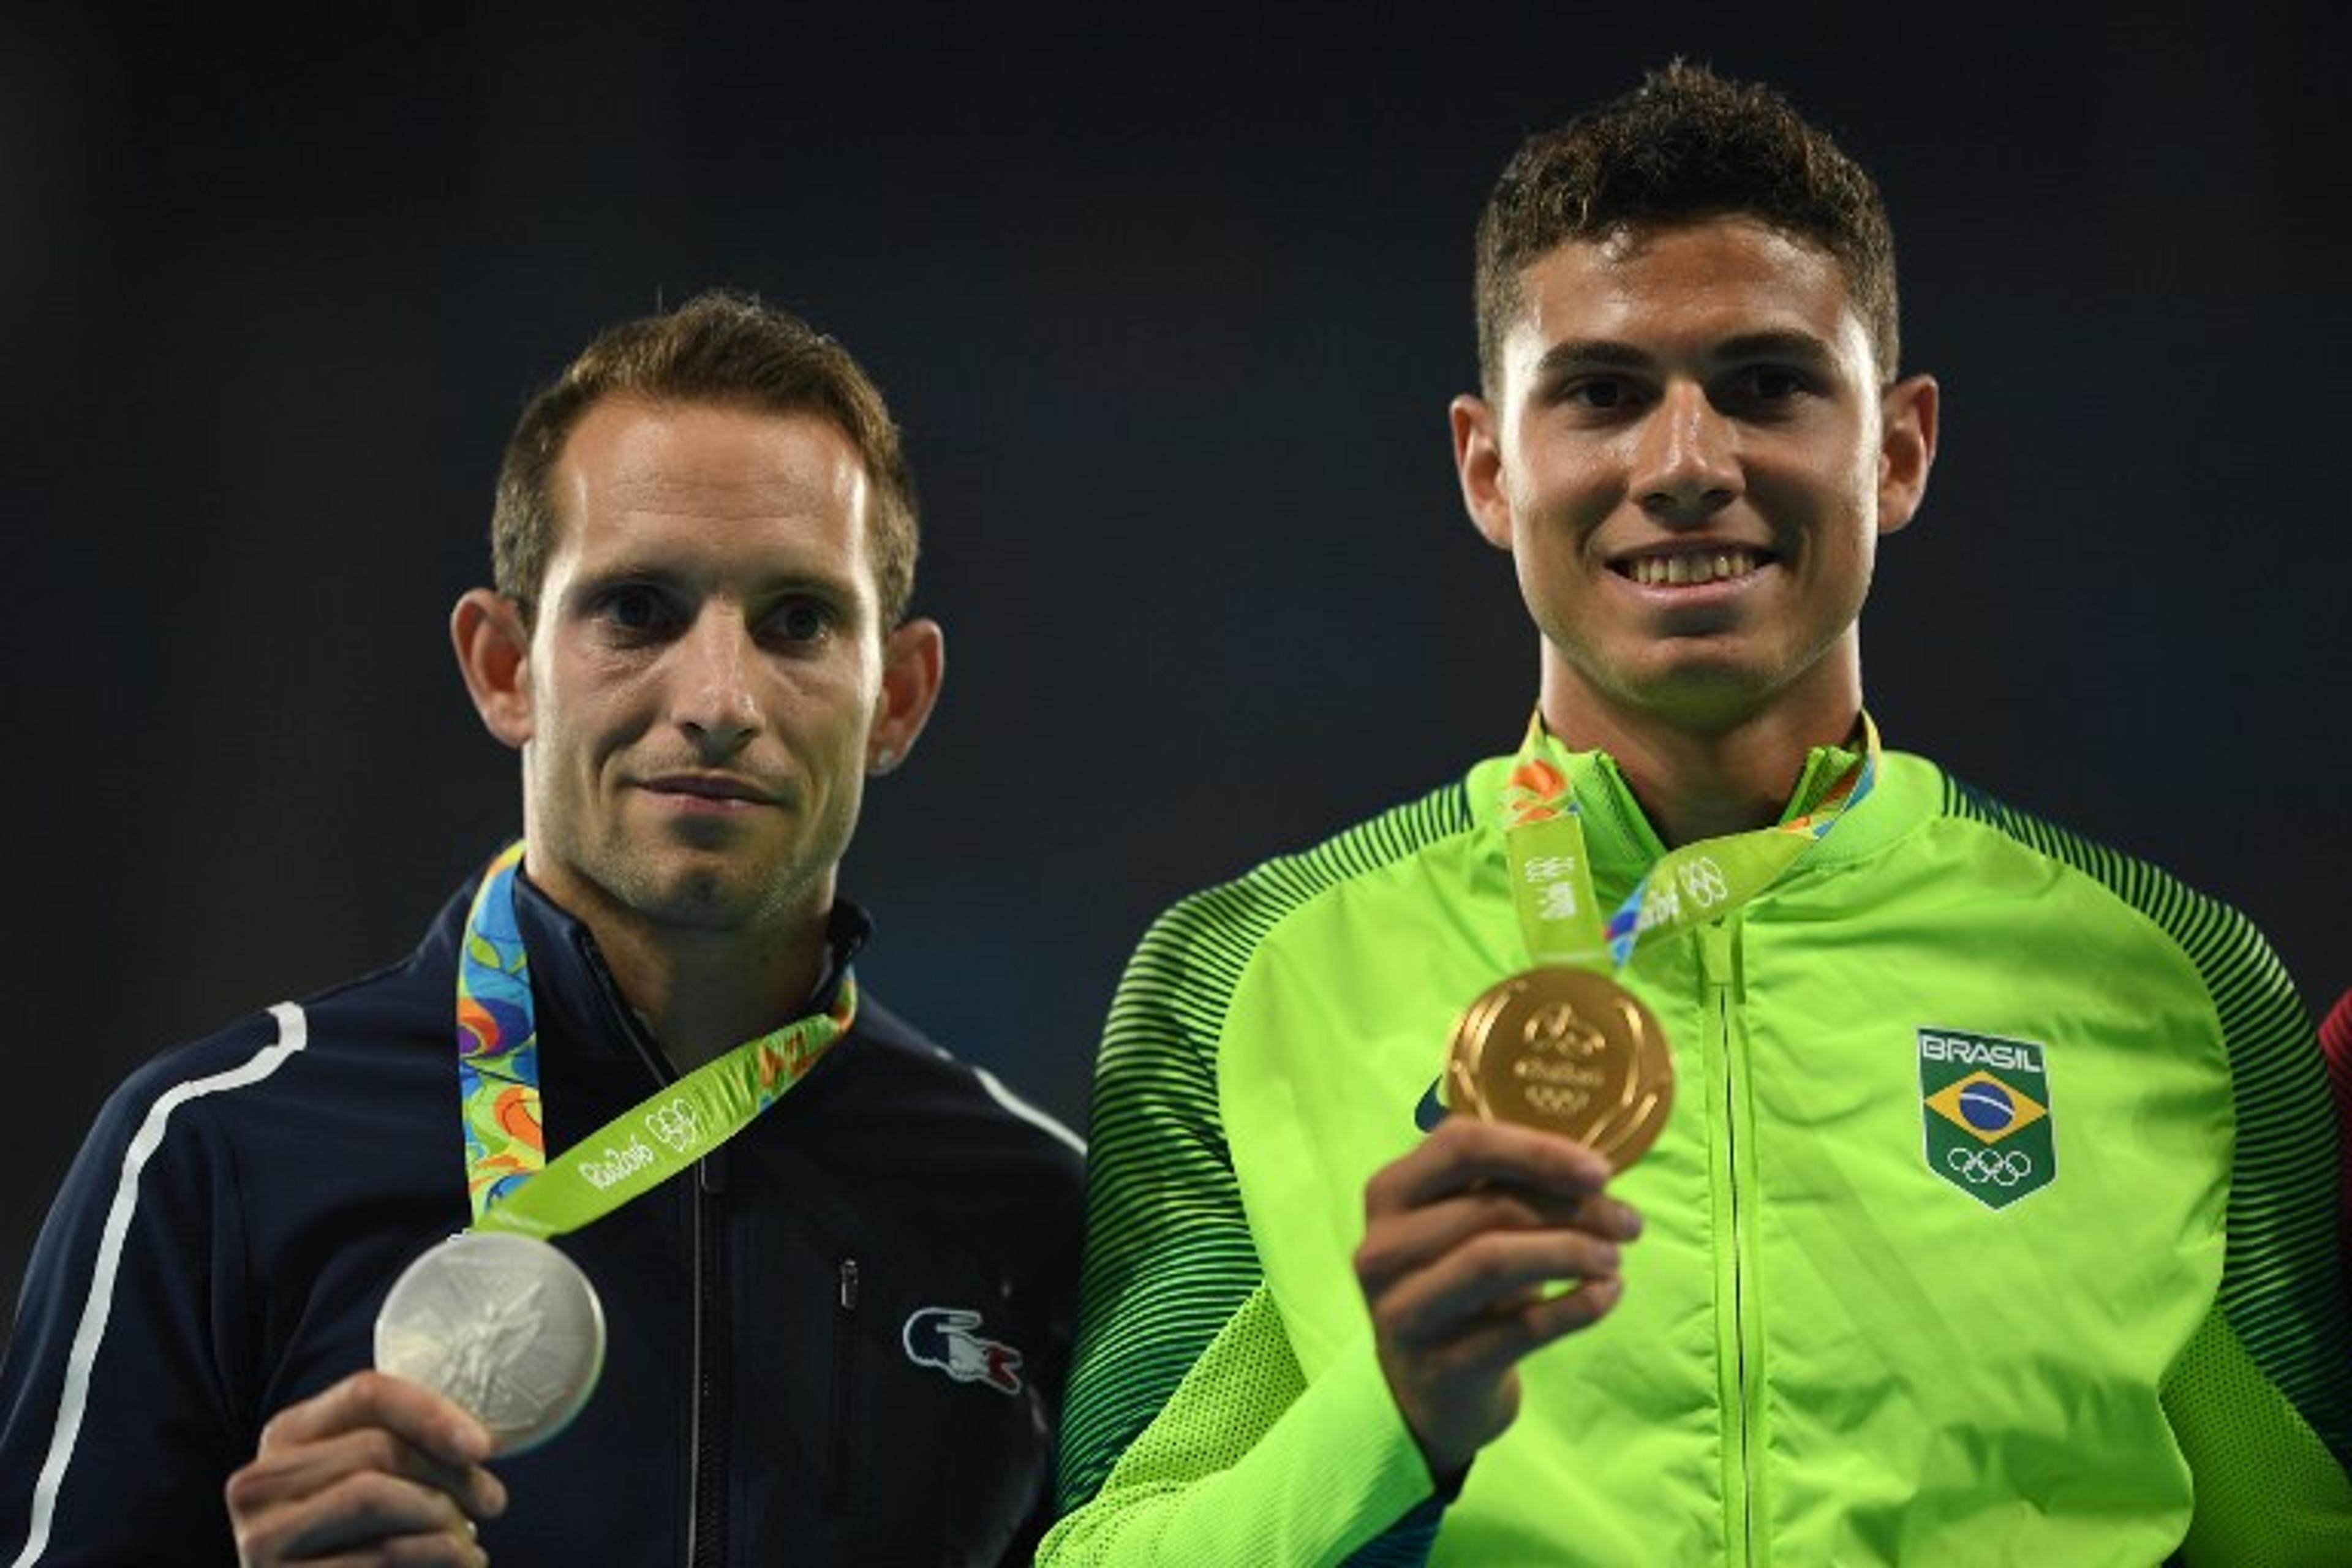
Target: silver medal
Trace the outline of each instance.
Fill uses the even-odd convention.
[[[424,1384],[466,1408],[488,1427],[499,1455],[512,1455],[537,1447],[560,1432],[586,1403],[601,1370],[606,1336],[601,1305],[588,1279],[570,1259],[548,1242],[511,1233],[469,1232],[453,1237],[417,1258],[399,1277],[380,1310],[373,1331],[377,1369]]]

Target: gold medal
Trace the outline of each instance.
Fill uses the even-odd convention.
[[[1664,1032],[1654,1014],[1629,991],[1601,974],[1574,967],[1547,966],[1528,970],[1491,987],[1470,1005],[1455,1026],[1449,1048],[1447,1078],[1450,1104],[1484,1120],[1507,1121],[1559,1132],[1591,1147],[1621,1170],[1635,1162],[1655,1142],[1672,1105],[1673,1070]]]

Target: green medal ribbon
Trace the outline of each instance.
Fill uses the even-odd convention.
[[[852,1025],[857,998],[854,976],[845,973],[832,1007],[742,1044],[658,1090],[549,1163],[545,1153],[528,959],[514,912],[514,883],[526,847],[518,841],[491,863],[471,906],[460,944],[457,985],[458,1066],[474,1229],[546,1237],[583,1227],[673,1176],[737,1134],[802,1079]]]
[[[1515,901],[1530,955],[1539,964],[1556,963],[1604,972],[1629,963],[1639,942],[1655,932],[1675,931],[1725,917],[1769,887],[1870,793],[1875,780],[1880,752],[1878,731],[1865,712],[1862,717],[1864,750],[1808,813],[1773,826],[1697,840],[1660,856],[1621,905],[1604,920],[1596,897],[1570,774],[1574,759],[1546,729],[1538,709],[1501,794],[1502,817]]]

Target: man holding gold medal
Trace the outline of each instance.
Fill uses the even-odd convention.
[[[2352,1562],[2352,1363],[2335,1271],[2331,1127],[2308,1021],[2278,964],[2243,919],[2144,866],[2017,812],[1882,741],[1863,703],[1857,628],[1879,539],[1913,520],[1937,447],[1937,384],[1898,369],[1892,236],[1869,177],[1775,95],[1678,64],[1566,128],[1530,138],[1504,173],[1479,226],[1480,395],[1453,404],[1454,451],[1472,521],[1512,562],[1541,643],[1541,694],[1521,745],[1424,798],[1176,906],[1145,937],[1112,1011],[1097,1077],[1086,1277],[1050,1563],[2107,1563]]]
[[[466,594],[450,623],[460,668],[484,724],[522,757],[524,834],[454,900],[405,963],[299,1004],[284,1004],[157,1059],[110,1100],[42,1235],[0,1385],[0,1560],[20,1563],[968,1562],[1025,1560],[1044,1516],[1054,1414],[1074,1318],[1079,1163],[1072,1136],[862,995],[850,965],[869,927],[835,887],[868,780],[906,758],[940,689],[941,630],[907,614],[917,544],[912,483],[881,395],[845,352],[792,316],[738,295],[712,294],[607,331],[528,405],[504,455],[492,532],[497,586]]]

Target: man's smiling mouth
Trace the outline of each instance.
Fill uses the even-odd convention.
[[[1769,552],[1743,546],[1724,546],[1643,555],[1611,563],[1613,571],[1643,587],[1700,585],[1751,575],[1774,559]]]

